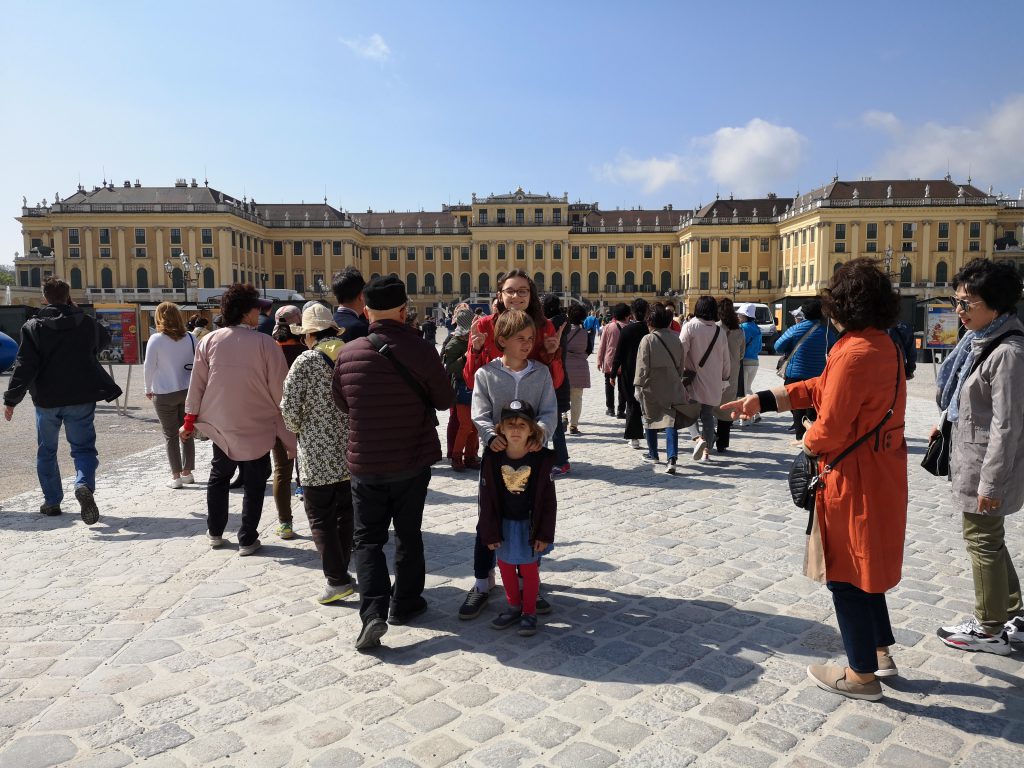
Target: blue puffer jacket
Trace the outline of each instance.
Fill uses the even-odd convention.
[[[774,344],[775,353],[784,354],[793,349],[800,341],[804,334],[810,331],[810,335],[790,358],[787,365],[785,374],[788,379],[805,380],[819,376],[825,368],[827,345],[825,322],[805,320],[788,329]]]

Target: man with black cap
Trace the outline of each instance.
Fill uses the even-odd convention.
[[[397,276],[372,279],[362,292],[370,324],[368,336],[347,343],[338,356],[331,391],[339,408],[350,415],[350,431],[346,457],[350,472],[354,515],[353,560],[360,592],[362,627],[354,646],[361,651],[376,647],[389,625],[405,624],[428,608],[423,595],[425,572],[421,526],[431,466],[441,459],[435,411],[449,409],[453,400],[452,390],[435,348],[407,324],[407,296],[404,284]],[[395,530],[395,580],[392,586],[383,549],[392,523]]]

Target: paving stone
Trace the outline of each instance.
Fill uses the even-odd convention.
[[[439,734],[427,738],[410,746],[409,751],[415,758],[415,767],[437,768],[448,765],[468,751],[471,747],[443,734]]]
[[[719,696],[712,702],[701,709],[699,713],[705,717],[721,720],[734,725],[738,725],[747,721],[758,711],[756,707],[733,696]]]
[[[199,737],[188,743],[184,750],[189,757],[200,764],[211,764],[218,760],[227,758],[245,748],[244,742],[238,734],[228,731]]]
[[[459,711],[447,705],[437,702],[428,701],[417,705],[407,710],[404,716],[405,721],[418,730],[423,731],[429,731],[434,730],[450,722],[459,716]]]
[[[40,719],[36,726],[39,730],[61,730],[81,728],[94,725],[119,716],[123,708],[110,697],[90,696],[81,696],[58,702]]]
[[[122,752],[112,750],[104,752],[97,752],[90,755],[79,760],[75,760],[70,764],[71,768],[121,768],[132,764],[133,758],[129,755]]]
[[[553,764],[562,768],[606,768],[618,762],[618,758],[615,754],[596,746],[590,744],[577,742],[569,745],[564,749],[556,754],[553,759]]]
[[[591,734],[594,738],[611,746],[618,753],[626,752],[627,753],[651,735],[652,731],[648,728],[621,718],[615,718],[593,730]]]
[[[334,748],[317,754],[309,763],[310,768],[358,768],[364,764],[364,757],[359,753],[349,748]]]
[[[814,749],[815,754],[819,755],[829,764],[839,766],[854,766],[862,764],[868,758],[869,750],[866,746],[850,740],[833,736],[818,743]]]
[[[880,720],[859,715],[851,715],[843,718],[837,725],[840,730],[864,740],[874,743],[881,743],[893,730],[893,725]]]
[[[146,758],[162,753],[186,743],[193,739],[192,735],[174,723],[167,723],[157,728],[126,739],[124,743],[139,757]]]
[[[51,704],[50,700],[37,699],[35,700],[24,700],[0,702],[0,726],[12,727],[23,724],[37,716]]]
[[[0,752],[0,768],[43,768],[62,764],[74,757],[79,752],[70,739],[64,735],[25,735],[16,739]]]
[[[950,765],[950,761],[911,750],[896,744],[886,746],[879,756],[877,764],[881,766],[892,766],[892,768],[943,768]],[[993,765],[991,762],[985,765]]]
[[[799,741],[797,737],[786,731],[762,722],[752,723],[744,732],[752,741],[777,753],[785,753],[792,749]]]

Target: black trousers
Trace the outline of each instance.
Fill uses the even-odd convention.
[[[427,466],[413,477],[391,482],[368,482],[352,476],[351,485],[354,517],[353,556],[361,598],[360,615],[364,622],[373,617],[386,618],[391,605],[399,612],[413,608],[423,592],[425,580],[425,563],[421,528],[423,512],[431,471]],[[389,529],[393,523],[395,534],[394,588],[392,585],[383,548],[387,542]]]
[[[616,386],[618,390],[619,398],[619,405],[616,414],[625,414],[627,410],[627,404],[633,393],[633,387],[632,382],[627,382],[624,377],[620,375],[616,380]]]
[[[859,673],[875,673],[878,669],[876,648],[892,646],[895,642],[892,631],[884,593],[868,593],[849,583],[829,581],[826,585],[832,594],[837,620],[850,668]]]
[[[617,384],[615,379],[606,373],[604,376],[605,384],[606,410],[613,411],[615,410],[615,397],[617,388]],[[624,401],[620,394],[619,400],[624,409]]]
[[[244,483],[241,524],[238,535],[239,546],[247,546],[256,542],[268,479],[271,472],[270,452],[257,459],[246,461],[234,461],[214,443],[210,477],[207,485],[208,531],[212,536],[222,536],[227,525],[229,514],[229,484],[236,467],[240,469]]]
[[[625,411],[626,413],[626,419],[623,437],[626,439],[645,439],[646,435],[643,425],[641,405],[634,396],[634,392],[631,388],[627,395]]]
[[[328,584],[334,587],[351,583],[351,577],[348,571],[352,552],[353,532],[353,505],[350,481],[321,486],[304,486],[303,499],[305,511],[310,524],[312,539],[322,561],[322,568]]]

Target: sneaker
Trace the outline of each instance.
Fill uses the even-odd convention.
[[[297,487],[294,493],[295,496],[301,499],[304,495],[302,486],[297,486]]]
[[[495,629],[503,630],[518,624],[522,615],[521,609],[517,607],[515,608],[510,607],[505,611],[500,614],[492,621],[490,626]]]
[[[194,475],[190,473],[188,474],[183,473],[179,476],[183,484],[192,484],[196,483]]]
[[[751,419],[751,424],[755,424],[759,423],[762,419],[761,415],[759,414],[755,414]]]
[[[580,435],[582,434],[578,427],[572,426],[570,426],[568,432],[571,435]]]
[[[886,652],[877,654],[877,658],[878,668],[875,673],[876,677],[881,678],[894,677],[898,675],[898,670],[894,660],[890,653]]]
[[[294,531],[291,523],[284,522],[279,524],[276,532],[279,538],[287,540],[292,539],[295,537]]]
[[[552,606],[542,595],[538,594],[535,607],[535,613],[541,615],[546,615],[552,613]]]
[[[355,648],[360,651],[369,650],[380,646],[380,639],[388,630],[388,625],[385,620],[377,616],[373,616],[364,621],[360,632],[355,643]]]
[[[218,549],[224,546],[227,540],[222,536],[215,536],[208,532],[207,535],[210,546],[213,549]]]
[[[99,512],[93,496],[92,490],[87,485],[81,485],[75,488],[75,496],[81,507],[81,516],[83,521],[88,525],[95,524],[99,518]]]
[[[660,460],[658,456],[649,454],[650,453],[645,453],[641,455],[642,462],[651,463],[660,463]]]
[[[617,413],[616,414],[616,418],[619,419],[623,419],[623,420],[627,418],[627,415],[623,412],[619,412]]]
[[[981,623],[972,615],[957,625],[941,627],[937,630],[937,635],[945,645],[959,650],[987,652],[999,655],[1007,655],[1012,651],[1006,630],[997,635],[991,635],[984,632]]]
[[[695,442],[692,456],[695,461],[701,461],[706,456],[707,450],[706,443],[703,438],[698,438]]]
[[[567,462],[565,465],[559,466],[554,467],[551,471],[551,476],[554,477],[569,474],[570,470],[570,466]]]
[[[615,412],[614,409],[608,408],[610,409],[606,409],[606,416],[613,417],[615,416]]]
[[[250,545],[239,546],[238,554],[243,557],[252,555],[261,548],[261,542],[258,538]]]
[[[858,683],[846,679],[845,668],[834,665],[809,665],[807,669],[807,676],[821,689],[854,699],[873,701],[879,701],[883,696],[881,685],[877,679],[867,683]]]
[[[318,599],[318,603],[325,605],[341,600],[353,594],[355,590],[352,581],[348,583],[340,585],[333,585],[327,584]]]
[[[1004,629],[1009,642],[1015,644],[1024,644],[1024,614],[1013,618],[1006,623]]]
[[[56,516],[62,514],[60,504],[50,505],[44,503],[40,508],[39,512],[45,516]]]
[[[458,612],[459,619],[464,620],[469,620],[477,618],[483,610],[487,603],[489,598],[489,593],[481,592],[472,587],[468,592]]]
[[[639,449],[641,448],[640,444],[639,439],[630,439],[630,447],[634,449]]]
[[[519,623],[519,628],[517,634],[520,636],[527,637],[535,635],[537,631],[537,619],[536,615],[522,614]]]
[[[666,474],[673,475],[676,473],[676,459],[669,459],[665,468],[664,471]]]
[[[184,481],[179,477],[177,478],[172,478],[166,483],[166,487],[173,489],[179,489],[183,487]]]
[[[414,604],[410,608],[402,609],[398,609],[394,603],[391,604],[387,621],[388,624],[398,626],[407,624],[414,618],[424,613],[428,610],[428,605],[426,600],[420,596]]]

